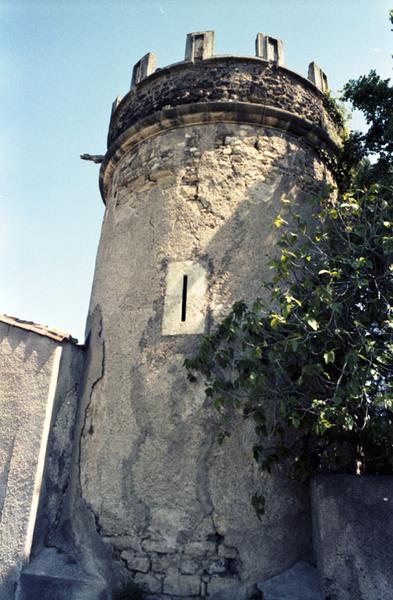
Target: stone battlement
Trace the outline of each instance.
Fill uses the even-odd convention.
[[[214,31],[206,31],[204,32],[195,32],[187,34],[185,54],[185,62],[203,60],[214,57],[214,41],[215,35]],[[281,66],[284,66],[284,53],[282,40],[271,37],[262,33],[258,33],[255,42],[255,56],[264,60],[269,61]],[[145,78],[156,72],[156,58],[155,54],[149,52],[140,59],[135,65],[133,69],[131,84],[131,89],[141,82]],[[308,73],[308,79],[317,87],[322,91],[328,90],[328,83],[326,75],[315,62],[309,64]]]
[[[281,41],[259,33],[256,38],[256,57],[228,56],[214,56],[214,31],[187,34],[185,61],[157,70],[155,55],[149,52],[134,66],[130,91],[122,100],[118,96],[113,105],[108,137],[108,151],[101,170],[101,191],[105,199],[111,171],[107,164],[119,159],[125,146],[139,142],[166,129],[209,122],[240,122],[270,127],[292,133],[315,147],[322,147],[334,152],[339,144],[337,126],[328,111],[324,92],[327,88],[327,77],[314,62],[310,64],[308,79],[283,66],[283,45]]]

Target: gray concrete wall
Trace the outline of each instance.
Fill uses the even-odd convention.
[[[60,522],[64,517],[65,508],[67,503],[67,495],[73,474],[72,460],[78,440],[76,436],[76,424],[83,379],[84,353],[83,347],[65,343],[62,348],[62,354],[56,388],[46,455],[43,480],[35,528],[32,551],[33,559],[44,547],[56,547],[61,548],[64,543],[63,536],[58,532]]]
[[[111,572],[106,548],[96,530],[94,517],[81,496],[79,479],[80,471],[80,440],[85,423],[85,407],[81,399],[84,382],[85,362],[89,365],[89,354],[83,347],[65,343],[63,347],[55,394],[42,484],[30,559],[23,569],[16,595],[16,600],[109,600],[111,585]]]
[[[297,560],[309,557],[311,532],[307,501],[301,487],[278,477],[260,476],[251,457],[252,423],[239,423],[230,440],[219,448],[216,438],[217,416],[205,401],[203,383],[189,385],[183,365],[184,358],[193,352],[200,336],[179,333],[180,309],[172,333],[164,317],[168,290],[172,299],[171,266],[188,261],[204,268],[207,280],[206,293],[199,298],[206,331],[237,299],[256,297],[261,282],[270,276],[266,256],[271,256],[277,235],[271,225],[285,195],[302,205],[330,176],[309,146],[282,131],[232,122],[183,127],[165,132],[140,143],[125,153],[115,169],[101,236],[90,309],[90,326],[102,332],[92,351],[95,373],[88,394],[89,399],[81,452],[81,481],[84,498],[95,514],[97,527],[104,540],[113,547],[113,567],[156,595],[188,598],[207,594],[239,580],[262,579],[282,570]],[[267,495],[267,512],[259,523],[249,501],[256,490]],[[99,323],[93,324],[93,315],[100,314]]]
[[[19,328],[0,323],[0,523],[0,600],[11,600],[22,566],[29,560],[41,486],[45,455],[62,349],[61,345],[53,340]]]
[[[79,483],[79,439],[84,417],[78,409],[83,381],[84,349],[50,332],[46,335],[44,327],[22,322],[21,328],[0,322],[0,581],[0,600],[80,600],[108,600],[107,583],[100,575],[103,570],[96,565],[101,561],[100,547],[94,544],[95,527],[91,527],[91,516],[80,498]]]
[[[393,596],[393,577],[392,573],[393,555],[393,477],[383,476],[326,475],[314,478],[312,485],[312,504],[314,544],[323,597],[335,600],[390,600]]]

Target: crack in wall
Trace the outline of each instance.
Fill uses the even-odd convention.
[[[98,361],[99,369],[93,380],[89,386],[88,400],[84,408],[84,414],[83,423],[80,431],[79,440],[78,471],[78,475],[80,483],[80,496],[82,501],[93,517],[96,531],[100,534],[101,532],[101,528],[98,516],[91,505],[86,499],[83,494],[83,489],[81,477],[82,473],[82,443],[86,435],[89,412],[92,403],[93,395],[97,386],[104,377],[105,369],[105,341],[103,337],[103,321],[100,307],[97,305],[96,310],[99,314],[98,328],[94,323],[94,316],[90,335],[94,334],[98,339],[98,343],[95,342],[93,352],[99,347],[100,356]],[[89,345],[91,349],[92,344],[92,340],[90,336]]]
[[[46,547],[57,547],[51,543],[51,536],[57,531],[63,512],[63,510],[71,477],[70,468],[72,453],[70,449],[64,448],[56,461],[58,468],[58,475],[55,479],[55,484],[52,480],[47,482],[47,485],[56,487],[56,496],[59,500],[52,523],[49,526],[45,542]],[[79,383],[74,383],[64,394],[62,400],[62,405],[67,404],[69,398],[79,398]],[[75,427],[75,413],[77,409],[76,405],[71,416],[72,425],[69,432],[69,444],[72,445]],[[62,472],[67,472],[66,480],[60,488],[57,483],[61,477]],[[50,456],[51,460],[53,455],[57,456],[56,450],[52,448]],[[56,421],[59,417],[60,408],[56,417]],[[68,464],[67,469],[65,465],[66,461]],[[55,427],[58,425],[55,422]]]

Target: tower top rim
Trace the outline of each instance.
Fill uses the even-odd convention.
[[[324,92],[316,82],[301,73],[282,64],[266,59],[262,57],[243,54],[229,53],[216,54],[203,59],[203,65],[207,67],[217,62],[225,61],[230,62],[234,61],[247,62],[264,65],[273,65],[278,69],[290,74],[299,80],[302,84],[311,89],[318,95],[324,96]],[[146,75],[133,85],[129,91],[122,99],[123,101],[135,88],[142,89],[144,85],[148,85],[157,78],[159,78],[165,74],[186,68],[190,68],[196,61],[186,59],[181,61],[177,61],[163,67],[158,67]],[[147,54],[155,56],[152,52]]]
[[[304,111],[310,113],[303,115],[311,121],[324,122],[333,140],[337,137],[337,125],[328,113],[326,95],[314,82],[276,62],[259,57],[230,55],[219,55],[197,60],[186,60],[149,72],[155,62],[152,58],[152,54],[148,52],[134,68],[131,89],[123,98],[117,97],[113,104],[108,135],[108,149],[117,138],[132,125],[160,109],[198,102],[223,101],[239,101],[273,105],[301,116]],[[309,96],[296,104],[293,97],[299,94],[299,90],[303,90],[303,96]],[[314,62],[309,65],[309,72],[315,75],[317,66]],[[319,114],[312,115],[311,105],[320,107]],[[139,69],[140,63],[145,63],[143,78]],[[283,87],[287,88],[283,94]]]
[[[112,165],[120,160],[123,151],[165,130],[190,125],[202,125],[208,122],[234,122],[274,128],[299,136],[308,144],[334,153],[340,145],[340,120],[339,115],[325,93],[328,89],[327,77],[315,62],[309,63],[308,78],[285,67],[282,41],[258,32],[255,43],[256,56],[230,55],[214,55],[214,31],[187,33],[185,60],[157,69],[155,55],[149,51],[133,67],[130,91],[123,98],[117,97],[113,104],[108,135],[108,148],[101,170],[100,188],[104,201],[108,188],[108,175]]]

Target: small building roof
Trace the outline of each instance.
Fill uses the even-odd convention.
[[[31,321],[27,321],[0,313],[0,323],[4,323],[13,326],[29,331],[33,332],[60,342],[69,342],[74,344],[78,344],[78,339],[74,338],[69,334],[58,330],[53,328],[49,328],[45,325],[37,324]]]

